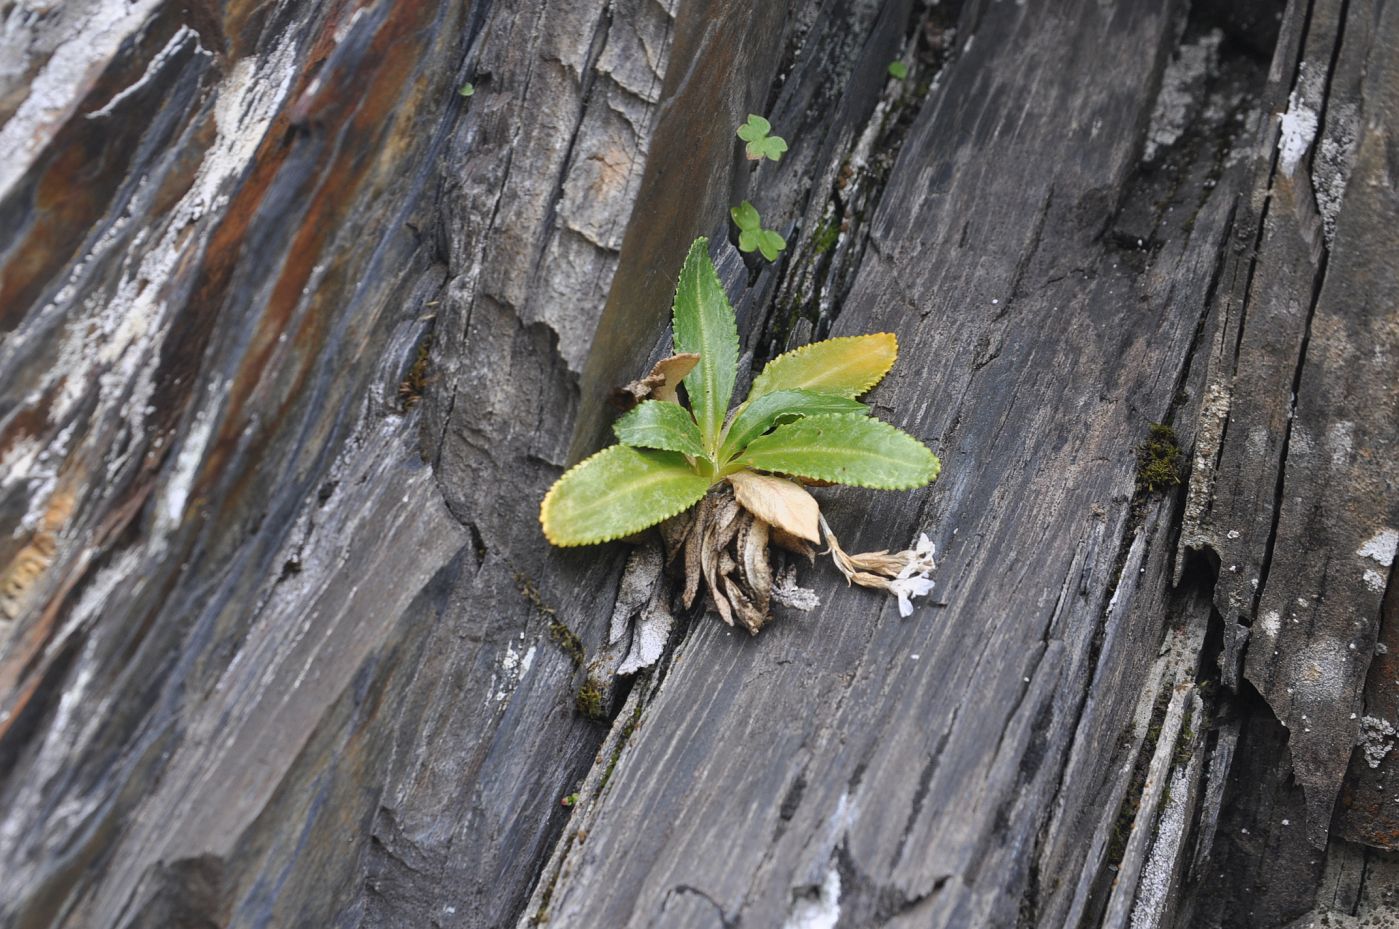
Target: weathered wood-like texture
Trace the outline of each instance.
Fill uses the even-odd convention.
[[[864,0],[525,0],[519,3],[328,2],[215,8],[80,0],[9,12],[0,47],[0,924],[18,926],[785,926],[1249,927],[1399,924],[1396,664],[1399,612],[1391,575],[1399,518],[1399,7],[1371,0],[1233,4]],[[871,402],[939,451],[944,477],[913,495],[827,489],[821,504],[848,546],[886,548],[928,531],[940,550],[938,600],[910,618],[824,567],[800,569],[823,606],[782,616],[755,639],[691,615],[653,671],[606,688],[610,724],[578,715],[575,634],[590,657],[604,646],[626,547],[552,552],[537,531],[536,501],[569,460],[605,441],[608,392],[662,350],[679,259],[695,235],[708,234],[740,318],[747,362],[828,332],[897,331],[903,358]],[[1154,421],[1174,425],[1191,467],[1189,486],[1151,494],[1137,483],[1137,449]],[[725,240],[727,208],[747,197],[792,243],[781,263],[746,262]],[[748,112],[765,112],[793,147],[779,164],[745,162],[732,130]]]

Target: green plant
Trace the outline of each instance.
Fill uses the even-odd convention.
[[[754,114],[749,114],[747,122],[739,126],[735,134],[746,143],[746,155],[749,160],[760,160],[767,158],[775,162],[780,160],[782,154],[789,149],[785,140],[779,136],[770,135],[771,129],[770,123],[762,117]]]
[[[1139,487],[1149,493],[1177,486],[1183,482],[1181,462],[1182,453],[1175,432],[1170,426],[1154,422],[1150,427],[1149,437],[1137,450],[1138,463],[1137,482]]]
[[[896,79],[901,80],[905,79],[908,75],[908,67],[903,61],[895,60],[888,65],[887,69],[889,74]]]
[[[458,90],[459,95],[463,97],[469,97],[473,96],[475,90],[474,85],[470,82],[466,82]]]
[[[766,260],[775,261],[786,248],[786,240],[775,231],[763,229],[758,211],[749,201],[745,200],[737,207],[731,209],[731,215],[740,232],[739,247],[740,252],[750,253],[758,249]]]
[[[849,581],[896,594],[906,614],[910,598],[931,590],[932,546],[924,536],[914,551],[846,555],[820,514],[818,503],[799,482],[836,483],[888,490],[911,489],[933,482],[941,468],[937,457],[916,438],[876,418],[856,398],[876,385],[893,366],[898,342],[890,332],[839,338],[809,345],[775,358],[754,380],[747,398],[729,413],[737,373],[739,345],[735,316],[707,251],[706,238],[694,242],[680,272],[673,308],[675,352],[699,357],[683,381],[690,408],[675,400],[645,400],[616,421],[614,430],[621,443],[602,450],[565,473],[546,494],[539,513],[545,536],[558,547],[593,544],[629,536],[681,514],[703,501],[686,532],[686,602],[691,601],[702,576],[725,619],[732,621],[727,605],[755,632],[766,616],[772,576],[765,566],[768,540],[801,550],[807,542],[819,544],[823,530],[836,563]],[[724,572],[723,550],[735,544],[732,584]],[[722,488],[723,500],[710,494]]]

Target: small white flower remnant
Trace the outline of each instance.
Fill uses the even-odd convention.
[[[890,589],[898,598],[899,610],[901,617],[906,617],[912,614],[913,610],[912,598],[925,596],[935,587],[935,582],[921,575],[905,578],[897,578],[890,582]]]
[[[851,555],[842,549],[822,515],[819,522],[829,546],[828,552],[848,582],[874,589],[881,589],[897,597],[901,617],[908,617],[913,611],[912,599],[928,595],[936,584],[928,576],[935,568],[935,546],[925,532],[921,533],[913,549],[890,554],[887,550]]]

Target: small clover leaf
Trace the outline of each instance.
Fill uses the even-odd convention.
[[[905,79],[908,75],[908,67],[903,61],[895,60],[889,64],[887,69],[889,74],[896,79],[901,80]]]
[[[763,230],[758,233],[757,248],[767,261],[775,261],[786,248],[786,240],[773,230]]]
[[[786,141],[780,137],[770,135],[771,124],[761,116],[750,114],[746,123],[738,127],[736,134],[746,143],[746,157],[750,160],[761,160],[765,158],[775,161],[780,160],[782,154],[789,150]]]
[[[739,241],[739,250],[744,253],[759,251],[767,261],[775,261],[786,247],[786,240],[775,231],[762,229],[759,213],[751,203],[745,200],[737,207],[731,209],[731,215],[740,232]]]
[[[759,160],[765,157],[773,161],[779,161],[781,157],[788,149],[786,141],[780,137],[774,136],[747,145],[748,157],[752,160]]]
[[[771,131],[771,124],[763,117],[753,114],[749,114],[747,123],[740,126],[737,130],[737,135],[746,142],[752,142],[766,137]]]
[[[761,223],[759,214],[755,207],[750,202],[745,200],[737,207],[731,209],[731,216],[741,232],[758,231]]]
[[[474,86],[470,81],[461,86],[458,92],[460,96],[469,98],[474,94],[475,90]]]

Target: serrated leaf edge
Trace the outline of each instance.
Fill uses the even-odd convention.
[[[580,541],[560,542],[551,535],[545,520],[545,513],[558,487],[569,474],[581,468],[593,459],[599,457],[622,444],[617,443],[600,450],[567,470],[552,485],[541,502],[539,517],[542,532],[551,545],[562,548],[580,547],[614,541],[645,530],[688,510],[703,499],[703,494],[694,501],[631,531],[614,534],[605,534],[601,536]]]
[[[704,446],[710,455],[717,450],[718,439],[723,429],[723,424],[733,397],[733,392],[737,379],[738,360],[741,355],[741,342],[738,336],[734,311],[712,258],[708,251],[708,237],[700,236],[694,241],[688,251],[676,284],[676,294],[672,304],[672,333],[679,334],[678,299],[680,284],[692,256],[698,254],[704,259],[696,273],[701,276],[707,272],[733,320],[734,366],[728,386],[728,396],[714,399],[719,413],[713,425],[713,435],[707,434],[707,424],[699,420],[696,397],[687,384],[690,411],[699,427]],[[699,369],[712,370],[707,366],[718,363],[713,357],[702,357],[699,365],[687,375],[682,383],[697,375]],[[681,347],[673,340],[676,352],[680,353]],[[706,341],[701,335],[701,349]]]
[[[853,396],[857,397],[872,389],[886,377],[896,362],[900,351],[900,346],[897,335],[891,332],[877,332],[850,336],[837,337],[809,343],[781,354],[772,359],[754,379],[747,399],[752,399],[752,390],[760,384],[769,367],[780,360],[799,356],[820,346],[835,342],[841,342],[868,338],[872,336],[890,336],[894,341],[894,350],[889,364],[878,374],[854,392]],[[799,387],[803,389],[834,393],[835,391],[824,391],[816,387]]]
[[[860,413],[840,413],[836,414],[812,414],[787,425],[810,425],[813,419],[856,419],[877,423],[912,440],[926,452],[931,462],[931,474],[926,480],[919,482],[892,484],[884,484],[865,481],[854,481],[823,474],[805,474],[797,472],[766,469],[749,463],[743,453],[734,459],[734,464],[750,468],[761,473],[769,473],[792,477],[802,477],[830,481],[846,486],[892,491],[902,491],[915,489],[926,486],[936,480],[940,474],[941,460],[917,437],[883,420]],[[749,443],[745,452],[756,442],[767,436],[761,436]],[[767,435],[776,435],[776,431]]]
[[[642,400],[637,406],[623,414],[614,421],[612,428],[618,444],[633,448],[672,451],[689,456],[704,455],[703,438],[698,432],[698,425],[694,422],[693,414],[688,408],[675,401],[665,401],[653,399]],[[671,446],[649,445],[638,445],[628,441],[620,434],[624,421],[630,417],[639,416],[637,411],[649,403],[667,403],[680,409],[689,414],[690,423],[695,425],[697,442],[695,448],[676,448]]]

